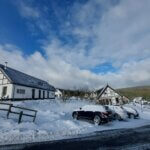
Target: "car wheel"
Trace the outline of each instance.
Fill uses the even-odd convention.
[[[114,114],[113,116],[113,120],[117,120],[117,114]]]
[[[76,112],[74,113],[73,114],[73,119],[78,120],[78,113]]]
[[[134,118],[135,119],[139,119],[139,115],[135,115]]]
[[[121,115],[116,114],[115,117],[116,115],[116,120],[122,121],[121,120],[123,119],[119,116]]]
[[[101,121],[101,120],[100,116],[96,115],[95,114],[94,121],[95,126],[96,125],[100,125]]]
[[[130,117],[131,119],[131,115],[129,114],[127,114],[129,119]]]
[[[134,114],[131,114],[130,117],[131,119],[135,119],[135,118]]]

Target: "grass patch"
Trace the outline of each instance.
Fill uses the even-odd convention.
[[[133,87],[129,88],[117,89],[117,91],[121,94],[126,96],[131,99],[135,98],[136,97],[142,97],[147,100],[150,100],[150,86],[142,86],[138,87]]]

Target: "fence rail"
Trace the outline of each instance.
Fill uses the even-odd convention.
[[[16,106],[15,106],[12,104],[8,103],[4,103],[0,102],[0,106],[4,106],[8,106],[8,108],[2,108],[0,107],[0,111],[7,111],[7,119],[9,119],[9,115],[12,114],[14,114],[19,115],[18,120],[18,124],[22,122],[22,117],[25,116],[32,117],[33,119],[33,123],[35,121],[37,114],[37,110],[30,109],[22,107]],[[31,112],[35,114],[32,114],[32,115],[25,112],[23,111],[29,111],[31,114]],[[13,108],[19,110],[19,111],[12,110]]]

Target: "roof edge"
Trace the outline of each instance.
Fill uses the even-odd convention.
[[[2,72],[7,78],[10,82],[12,85],[13,82],[10,77],[6,74],[4,70],[6,70],[0,67],[0,69]]]

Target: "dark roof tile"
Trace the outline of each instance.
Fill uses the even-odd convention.
[[[38,88],[46,90],[50,90],[54,91],[55,89],[52,85],[48,84],[48,82],[42,80],[26,74],[16,70],[9,67],[8,67],[5,69],[4,65],[1,65],[0,63],[0,67],[3,71],[8,77],[10,79],[12,83],[25,86],[31,87]]]

